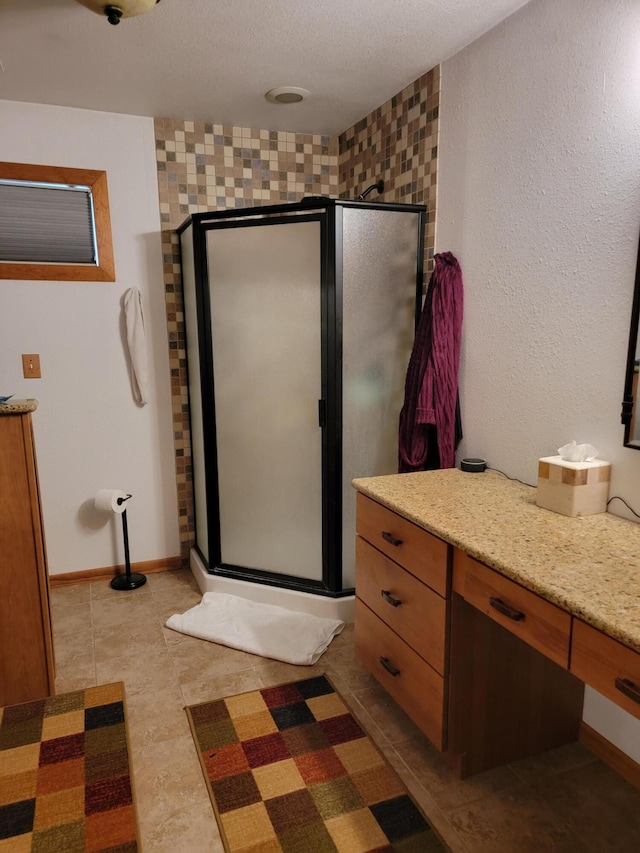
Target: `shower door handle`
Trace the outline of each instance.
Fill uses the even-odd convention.
[[[326,399],[318,399],[318,415],[319,427],[322,428],[326,426]]]

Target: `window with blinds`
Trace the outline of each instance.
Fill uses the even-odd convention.
[[[40,263],[69,263],[98,264],[98,253],[95,232],[93,201],[90,187],[11,181],[0,179],[0,260]]]
[[[115,280],[106,177],[106,172],[6,163],[0,163],[0,278],[66,280]]]

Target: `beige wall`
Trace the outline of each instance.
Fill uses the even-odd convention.
[[[175,477],[172,469],[173,447],[156,182],[153,119],[0,100],[0,161],[104,170],[107,174],[116,275],[115,282],[41,281],[2,281],[0,316],[0,394],[37,398],[40,404],[33,416],[50,574],[57,575],[116,565],[124,561],[120,520],[95,510],[93,499],[100,488],[119,488],[134,495],[127,508],[132,562],[172,559],[179,554]],[[150,374],[150,401],[145,407],[137,405],[132,394],[121,304],[124,292],[133,285],[141,290]],[[22,374],[21,353],[39,353],[43,378],[25,380]]]
[[[555,454],[560,446],[572,440],[597,446],[601,458],[612,462],[611,494],[622,497],[639,512],[640,452],[623,446],[624,428],[620,420],[637,252],[640,199],[638,136],[640,117],[640,6],[636,0],[535,0],[444,64],[440,156],[438,246],[453,251],[461,261],[465,282],[465,316],[460,378],[464,439],[459,451],[462,456],[480,456],[505,473],[536,485],[538,458]],[[640,763],[640,722],[587,687],[584,720]],[[608,509],[625,515],[625,505],[616,499]]]

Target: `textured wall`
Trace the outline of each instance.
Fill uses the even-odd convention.
[[[538,459],[573,439],[594,444],[612,465],[611,495],[621,495],[640,512],[640,453],[624,447],[620,416],[640,217],[640,178],[638,152],[640,133],[640,5],[634,0],[535,0],[443,65],[439,173],[439,210],[437,246],[451,250],[460,258],[465,282],[465,312],[461,374],[461,405],[465,435],[461,454],[486,457],[490,465],[535,484]],[[623,726],[619,711],[611,706],[606,736],[615,741]],[[603,731],[602,719],[587,696],[585,719]],[[635,724],[635,758],[640,759],[639,723]],[[625,750],[632,741],[624,736],[616,741]],[[625,510],[620,502],[613,502],[611,511]]]
[[[631,300],[637,248],[640,195],[637,142],[640,129],[640,6],[635,2],[593,0],[535,1],[443,65],[438,243],[459,254],[465,276],[466,305],[462,375],[465,452],[482,455],[514,475],[535,483],[536,461],[571,439],[594,444],[613,465],[612,489],[637,499],[637,485],[626,472],[640,473],[640,453],[622,448],[623,430],[620,421]]]

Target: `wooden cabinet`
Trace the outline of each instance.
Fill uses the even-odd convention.
[[[468,555],[456,549],[455,556],[454,591],[462,596],[469,603],[513,634],[564,668],[568,668],[571,631],[571,615],[550,602],[482,564]]]
[[[447,600],[442,597],[407,571],[376,550],[359,536],[356,542],[357,591],[359,599],[397,634],[442,676],[447,675],[448,661],[446,656]]]
[[[578,522],[536,507],[534,489],[490,474],[479,476],[450,469],[354,480],[357,492],[356,589],[356,647],[361,661],[423,730],[462,778],[579,739],[636,785],[640,776],[632,761],[581,722],[585,683],[640,720],[640,629],[636,610],[629,603],[628,579],[640,565],[640,526],[604,512]],[[574,590],[569,583],[578,566],[582,577]]]
[[[448,679],[448,638],[450,571],[449,547],[444,542],[360,493],[357,500],[356,589],[355,641],[358,658],[437,747],[442,750],[446,747]]]
[[[10,411],[0,413],[0,706],[24,702],[50,695],[54,692],[54,667],[45,543],[40,503],[35,452],[30,411],[21,411],[17,404],[17,412]]]
[[[570,670],[579,678],[631,714],[640,718],[640,654],[609,637],[578,619],[574,619]]]
[[[463,777],[577,740],[583,701],[583,683],[568,671],[571,633],[571,615],[368,497],[358,493],[357,504],[355,643],[361,662]]]
[[[373,500],[359,493],[356,500],[356,531],[364,539],[395,562],[401,565],[420,580],[428,584],[443,597],[447,597],[450,587],[450,574],[448,557],[449,549],[447,543]]]
[[[360,661],[373,675],[438,749],[443,750],[446,744],[446,708],[447,680],[441,676],[405,642],[357,598],[355,613],[355,625],[356,647]]]
[[[448,759],[461,778],[535,754],[578,740],[585,685],[568,671],[571,616],[546,600],[470,557],[456,547],[453,557],[453,593],[452,597]]]

